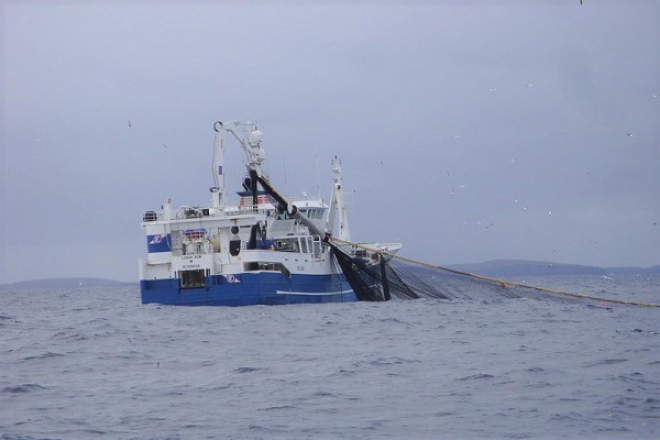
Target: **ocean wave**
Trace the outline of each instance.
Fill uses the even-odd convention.
[[[33,392],[48,389],[41,385],[31,383],[27,383],[13,386],[8,386],[0,389],[0,394],[20,394],[31,393]]]
[[[140,306],[138,289],[131,293],[111,289],[79,292],[64,299],[30,290],[0,297],[0,310],[12,310],[0,335],[0,409],[0,429],[5,439],[78,438],[172,439],[181,438],[352,438],[360,440],[387,438],[582,438],[589,435],[629,439],[657,437],[660,385],[656,309],[618,307],[613,311],[572,303],[526,299],[440,301],[395,301],[384,304],[358,303],[236,308]]]

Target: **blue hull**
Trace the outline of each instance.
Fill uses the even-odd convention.
[[[197,306],[236,306],[259,305],[275,305],[309,303],[353,302],[357,299],[350,286],[342,275],[294,275],[288,276],[278,273],[244,273],[233,277],[213,276],[206,277],[203,286],[182,288],[179,279],[149,280],[140,280],[142,304],[154,303],[168,305]]]

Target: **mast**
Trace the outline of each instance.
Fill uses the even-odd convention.
[[[225,140],[222,131],[222,123],[216,122],[214,125],[215,134],[212,161],[212,173],[215,187],[210,188],[212,204],[210,205],[214,208],[224,209],[225,205],[224,189],[225,185],[223,168],[224,164],[224,142]]]
[[[287,200],[277,192],[273,186],[268,182],[267,177],[263,175],[261,166],[265,159],[265,152],[261,146],[262,138],[262,132],[258,130],[255,123],[250,121],[243,123],[233,120],[225,123],[219,121],[215,123],[214,128],[217,131],[224,130],[232,134],[239,142],[246,155],[245,165],[250,178],[248,189],[253,193],[253,201],[255,209],[257,202],[257,183],[261,184],[262,188],[282,206],[287,212],[290,217],[295,219],[307,226],[311,233],[315,235],[319,235],[323,240],[327,241],[329,237],[325,232],[320,230],[313,222],[297,209],[295,205]]]

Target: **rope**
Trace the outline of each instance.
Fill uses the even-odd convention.
[[[331,237],[331,240],[343,244],[354,246],[368,251],[385,255],[413,264],[424,266],[429,268],[436,269],[481,280],[497,283],[503,286],[507,285],[570,297],[582,299],[586,299],[608,303],[635,306],[655,308],[660,308],[660,304],[604,298],[578,293],[571,293],[559,290],[520,283],[461,271],[401,256],[391,253],[370,248],[363,245]]]

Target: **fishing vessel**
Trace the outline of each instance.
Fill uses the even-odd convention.
[[[215,122],[212,162],[213,187],[209,189],[211,201],[209,207],[183,206],[174,210],[171,199],[165,200],[160,211],[150,210],[144,213],[141,224],[146,237],[147,256],[139,262],[141,296],[142,303],[194,306],[211,305],[223,306],[266,305],[355,301],[357,297],[334,258],[329,242],[336,222],[339,226],[338,238],[344,251],[367,261],[376,260],[385,252],[394,253],[402,246],[397,243],[369,243],[358,247],[350,243],[339,159],[333,161],[334,180],[330,206],[319,197],[305,196],[289,201],[271,185],[263,171],[265,155],[262,145],[262,134],[254,122]],[[237,205],[229,205],[229,195],[225,187],[224,156],[229,135],[236,139],[245,154],[245,173]]]

